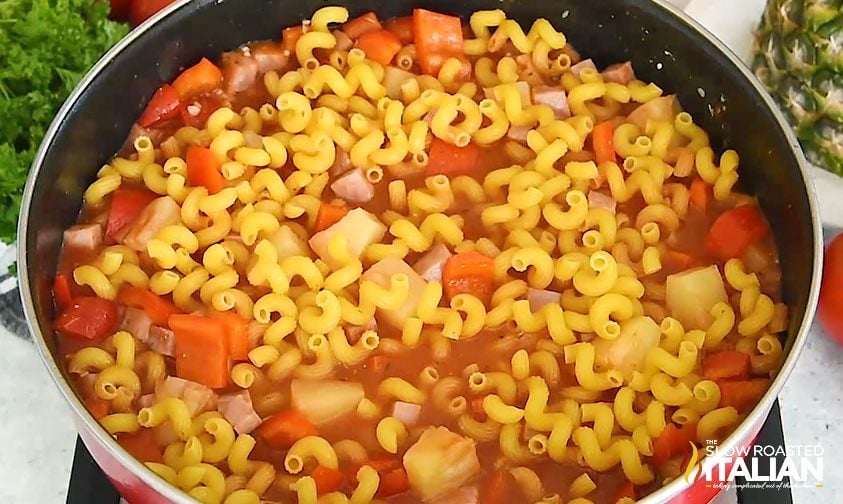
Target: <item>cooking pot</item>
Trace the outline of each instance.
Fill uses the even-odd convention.
[[[769,96],[736,57],[704,29],[663,0],[464,0],[457,2],[442,0],[331,0],[348,7],[353,16],[373,9],[382,19],[408,14],[415,6],[461,15],[466,19],[475,10],[501,8],[526,27],[537,17],[547,18],[567,35],[570,42],[600,66],[631,60],[638,76],[678,95],[683,106],[710,135],[713,149],[735,148],[741,155],[741,190],[757,196],[773,231],[780,252],[784,300],[790,309],[783,366],[762,400],[721,446],[724,451],[752,443],[804,345],[817,301],[821,268],[821,230],[799,145]],[[323,0],[181,0],[133,31],[102,58],[77,87],[56,116],[35,159],[24,194],[18,233],[18,264],[21,297],[26,316],[43,361],[69,404],[82,440],[116,487],[130,503],[192,502],[190,497],[163,481],[127,453],[92,417],[70,385],[52,329],[53,307],[50,287],[60,250],[63,230],[74,223],[82,202],[82,194],[104,162],[121,147],[133,123],[157,87],[204,56],[212,57],[252,40],[279,39],[281,28],[298,23],[326,4]],[[640,502],[708,503],[717,491],[708,481],[688,482],[681,476]]]

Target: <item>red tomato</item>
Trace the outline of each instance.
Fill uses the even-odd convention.
[[[109,0],[110,6],[110,12],[109,17],[114,20],[119,21],[124,21],[128,18],[131,5],[131,0]]]
[[[204,127],[208,118],[213,112],[222,107],[223,103],[222,100],[213,95],[202,95],[191,100],[180,109],[180,114],[185,125],[200,128]],[[194,116],[191,112],[197,112]]]
[[[170,84],[164,84],[155,92],[141,116],[138,120],[138,124],[144,128],[148,128],[174,118],[179,117],[181,106],[179,94]]]
[[[131,6],[129,12],[129,20],[133,26],[137,26],[156,13],[174,1],[175,0],[131,0]]]
[[[73,298],[70,306],[61,313],[55,322],[56,330],[65,336],[81,340],[98,341],[103,339],[115,331],[118,324],[117,307],[115,303],[109,300],[95,297],[82,297]]]
[[[821,324],[828,334],[841,344],[843,343],[843,234],[836,236],[827,247],[825,252],[823,276],[818,309],[818,317]]]

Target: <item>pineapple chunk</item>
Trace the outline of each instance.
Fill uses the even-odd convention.
[[[426,285],[424,280],[411,266],[401,259],[394,257],[388,257],[372,265],[363,275],[363,279],[372,281],[385,288],[390,287],[392,275],[400,273],[406,274],[409,279],[409,294],[403,305],[395,310],[378,310],[378,320],[387,322],[397,327],[402,328],[407,319],[415,314]]]
[[[332,237],[337,234],[343,235],[346,239],[349,252],[356,257],[360,257],[365,249],[370,245],[381,241],[387,229],[385,225],[378,220],[376,216],[359,207],[350,211],[340,220],[326,229],[315,234],[309,241],[311,249],[326,263],[333,268],[341,267],[328,251],[328,245]]]
[[[713,306],[719,302],[727,302],[727,296],[721,275],[716,264],[711,266],[692,269],[676,274],[668,276],[666,284],[666,304],[672,316],[681,322],[685,330],[696,329],[707,330],[714,318],[709,313]]]
[[[480,466],[476,451],[475,443],[472,439],[455,434],[445,427],[433,427],[424,431],[417,442],[407,450],[403,458],[403,464],[406,469],[411,488],[423,501],[429,501],[443,496],[463,486],[479,473]]]
[[[627,120],[636,125],[643,131],[645,130],[649,121],[660,122],[666,121],[672,123],[679,112],[681,108],[675,94],[654,99],[641,105],[628,115]]]
[[[279,229],[270,235],[268,239],[274,246],[278,254],[278,260],[292,256],[309,256],[309,249],[304,240],[300,237],[287,225],[282,225]]]
[[[598,338],[593,342],[595,349],[595,367],[598,371],[619,370],[626,380],[630,379],[634,371],[643,371],[646,358],[649,351],[660,344],[660,328],[651,317],[637,317],[621,322],[621,334],[614,340],[607,340]]]
[[[318,381],[294,379],[291,384],[291,402],[294,408],[304,415],[310,422],[317,426],[324,425],[354,412],[365,395],[362,384],[353,382],[332,380],[322,380]]]

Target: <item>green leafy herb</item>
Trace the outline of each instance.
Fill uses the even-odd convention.
[[[108,20],[109,2],[101,0],[0,0],[0,103],[0,240],[10,242],[14,240],[23,187],[36,151],[50,122],[60,106],[84,74],[103,53],[128,32],[128,26]]]

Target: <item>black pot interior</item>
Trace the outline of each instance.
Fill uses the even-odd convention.
[[[27,274],[32,289],[38,323],[43,330],[49,328],[53,310],[48,286],[54,273],[63,229],[73,224],[81,205],[82,193],[105,161],[120,147],[147,100],[162,82],[172,80],[179,70],[205,56],[212,57],[248,41],[280,37],[280,28],[297,23],[328,3],[347,5],[353,14],[374,10],[383,18],[408,14],[416,5],[468,17],[474,10],[500,8],[526,26],[538,17],[545,17],[566,34],[574,47],[595,60],[599,67],[631,59],[640,78],[655,82],[669,93],[678,93],[682,105],[711,136],[712,146],[720,151],[727,146],[741,153],[741,189],[757,195],[774,231],[781,257],[785,300],[791,308],[790,342],[802,323],[811,290],[814,250],[812,221],[804,181],[790,143],[753,84],[745,78],[732,61],[694,29],[651,0],[573,0],[519,1],[464,0],[458,3],[442,0],[403,1],[347,0],[193,0],[164,19],[110,61],[74,104],[61,124],[41,166],[28,212],[29,224],[25,241],[28,253]]]

